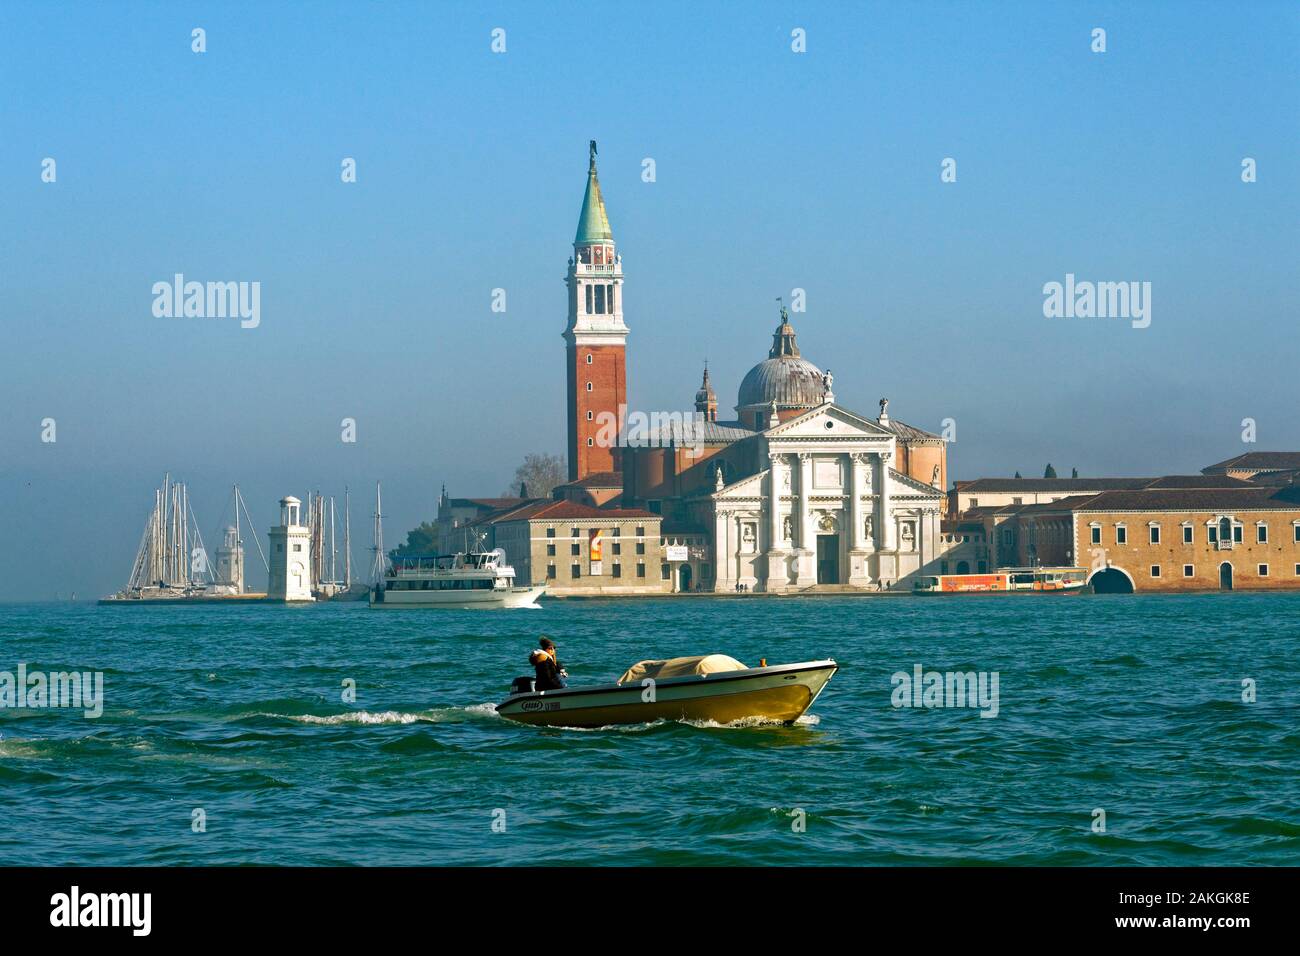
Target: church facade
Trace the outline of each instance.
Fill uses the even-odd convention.
[[[735,421],[717,421],[717,400],[706,374],[695,401],[703,419],[696,434],[656,434],[646,447],[624,448],[623,503],[664,514],[666,528],[699,530],[706,542],[706,557],[694,570],[704,589],[790,592],[821,585],[855,589],[910,587],[910,579],[923,569],[938,566],[947,444],[938,436],[890,419],[885,399],[876,418],[869,418],[836,404],[832,390],[833,378],[802,357],[788,314],[783,308],[767,359],[752,368],[739,387]]]

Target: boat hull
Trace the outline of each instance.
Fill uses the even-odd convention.
[[[370,608],[382,609],[438,608],[443,609],[510,609],[534,606],[546,589],[544,585],[503,589],[468,590],[461,592],[450,591],[396,590],[385,591],[382,601],[376,601],[374,591],[370,596]]]
[[[709,721],[724,724],[753,719],[791,724],[808,709],[838,668],[833,659],[663,680],[650,687],[634,684],[555,690],[512,695],[496,707],[499,715],[525,724],[566,727],[597,727],[651,722],[657,720],[686,720]]]

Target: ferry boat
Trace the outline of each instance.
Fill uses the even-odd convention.
[[[1002,568],[990,573],[929,575],[919,577],[913,584],[914,594],[986,593],[1081,593],[1087,589],[1088,569],[1073,567],[1036,567],[1032,568]]]
[[[384,573],[379,583],[372,588],[369,601],[372,608],[440,608],[459,609],[532,607],[546,590],[545,586],[516,586],[514,568],[507,564],[505,550],[499,548],[491,552],[466,552],[449,555],[407,556],[398,558]]]

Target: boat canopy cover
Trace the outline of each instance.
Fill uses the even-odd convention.
[[[643,660],[628,669],[618,680],[618,684],[637,683],[646,678],[658,680],[680,677],[695,676],[719,672],[734,671],[747,669],[746,665],[729,656],[721,654],[713,654],[701,656],[681,657],[664,660]]]

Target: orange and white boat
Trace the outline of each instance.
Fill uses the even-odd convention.
[[[913,585],[914,593],[921,594],[992,593],[1081,593],[1087,589],[1088,569],[1073,567],[1037,567],[1033,568],[1002,568],[990,573],[926,575],[919,577]]]

